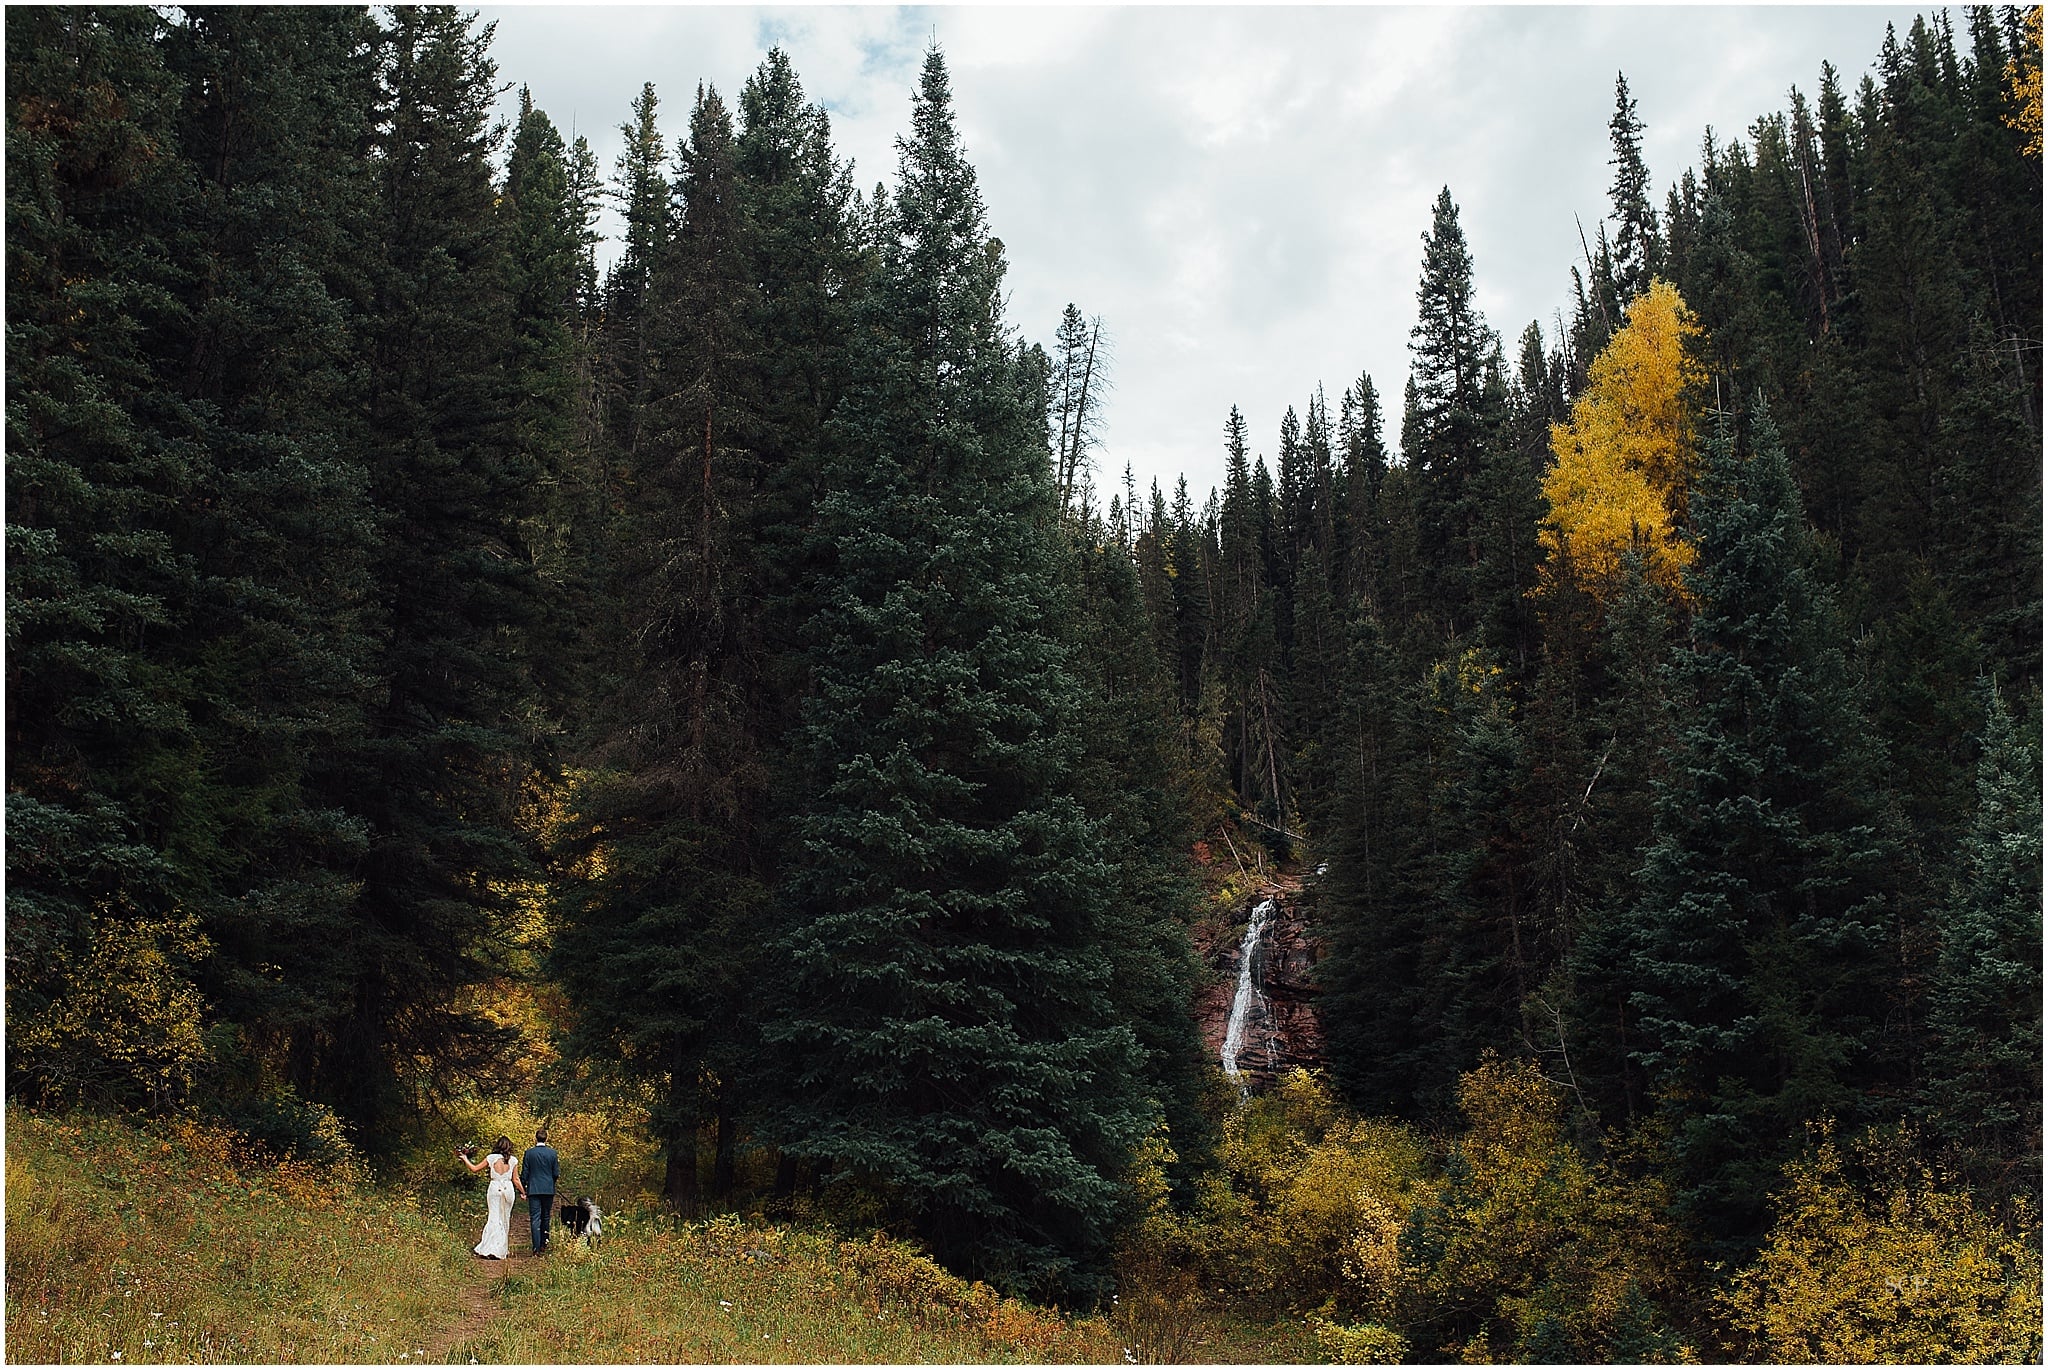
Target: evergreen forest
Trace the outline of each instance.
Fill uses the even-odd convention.
[[[1004,250],[958,128],[944,53],[927,51],[885,182],[863,187],[782,50],[733,91],[621,91],[625,153],[609,168],[526,97],[504,122],[489,25],[447,8],[56,6],[6,14],[6,1083],[12,1132],[43,1116],[203,1122],[270,1154],[407,1174],[492,1117],[591,1118],[644,1150],[650,1223],[730,1217],[892,1237],[1012,1299],[1111,1319],[1132,1359],[1202,1359],[1173,1330],[1205,1305],[1294,1326],[1330,1361],[2019,1360],[2041,1357],[2042,11],[1969,6],[1875,35],[1866,75],[1830,67],[1658,191],[1625,74],[1608,125],[1568,152],[1614,171],[1581,261],[1558,263],[1558,322],[1497,332],[1448,186],[1420,246],[1408,375],[1310,377],[1271,436],[1219,399],[1220,490],[1138,488],[1104,439],[1102,321],[1007,318]],[[1310,931],[1321,1066],[1241,1088],[1218,1069],[1194,1007],[1275,871]]]

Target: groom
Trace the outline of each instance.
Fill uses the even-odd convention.
[[[531,1250],[534,1255],[544,1254],[548,1243],[550,1214],[557,1187],[558,1171],[558,1157],[554,1149],[547,1144],[547,1130],[544,1124],[536,1131],[536,1144],[525,1152],[521,1162],[521,1176],[527,1196],[531,1231]]]

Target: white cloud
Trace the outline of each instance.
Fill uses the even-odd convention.
[[[948,56],[962,135],[1011,265],[1012,321],[1026,336],[1047,340],[1065,302],[1102,316],[1117,345],[1100,486],[1132,462],[1143,485],[1187,472],[1197,502],[1220,477],[1222,420],[1235,402],[1269,457],[1284,407],[1301,408],[1320,381],[1332,400],[1362,371],[1371,371],[1397,431],[1423,234],[1438,187],[1449,184],[1475,259],[1478,302],[1509,347],[1532,318],[1550,335],[1580,249],[1574,214],[1591,235],[1605,210],[1615,71],[1627,72],[1657,195],[1694,161],[1707,123],[1725,140],[1784,104],[1794,82],[1812,97],[1825,58],[1851,88],[1877,52],[1887,19],[1905,26],[1913,11],[1895,8],[1044,8],[492,7],[502,79],[527,83],[558,124],[585,132],[608,169],[620,147],[615,130],[643,80],[657,83],[666,133],[681,134],[698,79],[712,80],[731,104],[770,43],[784,45],[810,97],[833,112],[835,143],[863,187],[892,180],[922,53],[934,35]]]

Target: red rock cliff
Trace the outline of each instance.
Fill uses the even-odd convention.
[[[1316,1069],[1323,1063],[1323,1038],[1315,1007],[1316,990],[1311,975],[1320,951],[1309,935],[1298,881],[1283,876],[1267,884],[1239,913],[1234,927],[1221,936],[1213,929],[1196,929],[1195,947],[1213,974],[1196,998],[1196,1013],[1210,1060],[1219,1061],[1240,976],[1244,931],[1257,904],[1269,897],[1276,904],[1253,967],[1262,1002],[1254,1007],[1237,1063],[1255,1090],[1268,1087],[1277,1076],[1298,1067]]]

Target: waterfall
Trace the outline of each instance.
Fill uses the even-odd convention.
[[[1221,1064],[1226,1075],[1239,1082],[1241,1094],[1248,1098],[1250,1085],[1239,1066],[1239,1059],[1244,1048],[1247,1029],[1255,1015],[1263,1021],[1270,1050],[1272,1031],[1270,1007],[1259,987],[1258,970],[1262,952],[1262,939],[1276,907],[1273,899],[1266,899],[1254,909],[1241,947],[1238,981],[1221,1054]]]

